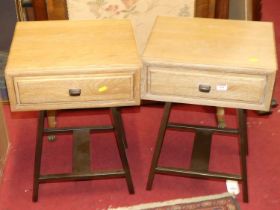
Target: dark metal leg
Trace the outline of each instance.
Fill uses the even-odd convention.
[[[246,118],[246,114],[245,110],[243,110],[239,109],[238,112],[239,129],[240,137],[240,152],[241,170],[242,184],[243,200],[244,202],[248,202],[248,193],[247,174],[247,166],[246,157],[248,153],[247,131]]]
[[[121,138],[126,149],[127,147],[128,149],[128,145],[127,142],[124,128],[123,124],[123,120],[121,116],[121,114],[119,108],[115,108],[119,110],[117,110],[117,115],[121,131]]]
[[[39,114],[37,136],[36,148],[35,155],[34,172],[33,189],[33,197],[32,199],[35,203],[38,199],[39,184],[57,181],[76,181],[89,180],[113,178],[126,178],[128,189],[130,194],[134,194],[134,188],[127,159],[125,150],[126,142],[121,116],[117,108],[111,108],[112,114],[112,121],[113,125],[109,125],[81,127],[73,127],[51,128],[44,128],[44,121],[46,117],[46,111],[41,111]],[[63,173],[42,175],[40,174],[42,150],[43,144],[43,138],[44,134],[64,133],[65,132],[73,132],[73,156],[72,173]],[[90,131],[114,131],[118,148],[119,153],[122,163],[122,169],[92,171],[90,166],[91,161],[90,148]]]
[[[43,142],[43,135],[44,125],[45,111],[40,111],[39,115],[38,124],[37,140],[36,145],[35,157],[34,170],[33,189],[33,199],[32,197],[33,202],[36,202],[38,199],[39,181],[41,164],[41,158]]]
[[[242,133],[239,135],[242,135],[244,140],[244,148],[247,156],[249,153],[248,143],[247,130],[247,115],[246,110],[240,110],[239,108],[238,112],[239,128],[240,133]]]
[[[220,128],[208,126],[191,125],[176,123],[172,123],[168,122],[172,103],[165,103],[164,112],[154,152],[146,189],[151,190],[155,174],[158,173],[162,174],[189,177],[205,178],[226,179],[234,180],[242,182],[242,186],[243,198],[244,202],[248,202],[248,191],[246,158],[248,154],[248,146],[246,116],[246,111],[241,109],[237,109],[238,117],[238,128]],[[190,169],[186,169],[180,168],[158,166],[158,163],[165,135],[166,129],[170,129],[190,131],[195,132],[196,134],[194,143],[193,148],[191,165]],[[234,174],[209,171],[209,164],[211,148],[212,134],[219,133],[232,134],[239,135],[240,143],[240,154],[241,174]]]
[[[171,109],[172,103],[168,102],[169,103],[165,103],[163,117],[161,123],[160,129],[158,135],[157,141],[155,147],[155,149],[152,161],[150,170],[147,184],[146,188],[147,190],[151,190],[154,178],[155,172],[156,166],[157,168],[159,158],[163,143],[166,130]]]
[[[114,131],[116,138],[117,145],[123,168],[125,172],[125,175],[128,188],[130,194],[133,194],[134,192],[134,187],[133,185],[129,167],[126,155],[125,146],[123,142],[122,127],[120,120],[120,114],[118,109],[116,108],[111,108],[113,125],[114,125]]]

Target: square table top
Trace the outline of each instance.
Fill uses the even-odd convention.
[[[87,69],[100,69],[104,70],[118,68],[138,68],[141,64],[138,53],[131,24],[128,20],[81,20],[71,21],[67,20],[57,21],[44,21],[18,22],[16,26],[7,66],[6,70],[10,75],[15,74],[36,74],[40,73],[44,74],[48,72],[59,74],[64,74],[64,68],[68,73],[82,69],[85,73]]]
[[[152,63],[173,65],[180,65],[192,67],[197,67],[215,69],[230,70],[248,72],[253,71],[265,74],[271,72],[275,72],[277,68],[276,54],[274,32],[273,24],[269,22],[243,21],[202,18],[172,17],[158,17],[155,23],[143,56],[144,63]]]

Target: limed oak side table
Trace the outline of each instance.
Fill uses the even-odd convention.
[[[115,178],[125,178],[130,193],[134,193],[133,185],[125,150],[126,142],[121,116],[117,107],[123,106],[140,105],[140,70],[142,66],[138,54],[131,24],[126,20],[94,20],[92,21],[57,21],[23,22],[17,23],[5,74],[12,111],[40,110],[35,159],[33,195],[33,201],[37,201],[39,184],[47,182]],[[44,134],[50,134],[61,133],[64,132],[73,134],[73,172],[69,174],[50,174],[44,175],[40,174],[42,148]],[[45,110],[92,108],[105,108],[111,106],[112,118],[112,125],[80,127],[45,128],[44,121],[46,114]],[[114,131],[123,168],[109,171],[92,171],[90,167],[90,133],[97,131],[106,131],[109,130]]]
[[[144,66],[142,73],[142,99],[165,101],[164,113],[161,124],[150,170],[147,186],[148,191],[152,188],[153,181],[155,174],[163,174],[204,178],[228,179],[242,181],[243,197],[244,201],[248,202],[248,194],[246,158],[248,151],[247,133],[245,109],[256,110],[269,110],[275,79],[277,67],[273,25],[267,22],[258,22],[225,20],[194,18],[158,17],[154,26],[143,56]],[[238,128],[223,128],[175,123],[168,122],[172,102],[201,105],[226,107],[238,109]],[[191,131],[196,132],[190,169],[159,166],[158,163],[166,129],[173,129]],[[216,133],[234,134],[240,137],[240,152],[241,174],[232,174],[210,171],[208,169],[210,157],[212,135]]]

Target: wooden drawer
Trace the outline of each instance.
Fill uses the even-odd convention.
[[[237,73],[217,71],[197,70],[175,67],[162,67],[152,66],[146,68],[146,82],[142,91],[142,98],[164,101],[168,101],[185,103],[216,106],[233,107],[256,109],[266,109],[266,98],[271,96],[266,96],[268,79],[270,78],[265,75],[251,75],[243,73]]]
[[[139,104],[138,84],[135,84],[136,76],[134,72],[130,73],[95,74],[73,75],[68,75],[64,76],[60,75],[52,76],[18,76],[13,79],[16,101],[16,109],[19,110],[23,109],[25,110],[30,109],[30,110],[75,108],[94,107],[106,107],[124,105],[130,105]]]

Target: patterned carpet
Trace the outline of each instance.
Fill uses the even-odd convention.
[[[235,197],[228,193],[224,193],[222,194],[212,195],[208,196],[198,197],[187,199],[179,199],[161,202],[150,203],[139,205],[130,206],[130,207],[111,208],[108,210],[240,210],[240,206],[239,205],[235,199]]]

